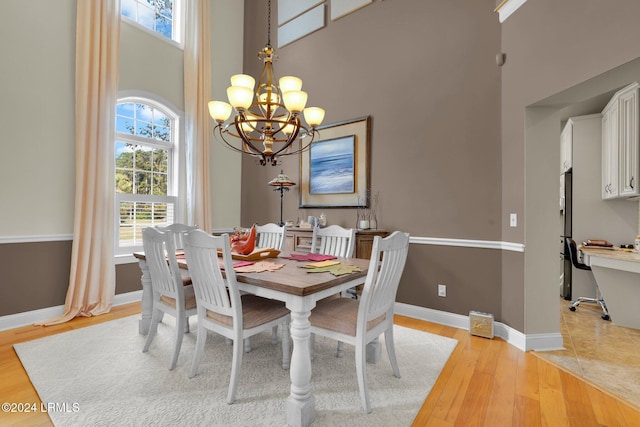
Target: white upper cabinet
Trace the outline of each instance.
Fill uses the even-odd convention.
[[[639,85],[636,83],[620,93],[619,102],[619,133],[618,137],[619,145],[619,193],[621,197],[635,196],[639,194],[638,189],[639,159],[638,118],[638,91]]]
[[[560,173],[563,173],[569,170],[572,166],[573,133],[573,122],[569,119],[566,124],[561,133],[560,150]]]
[[[639,116],[638,102],[640,85],[636,82],[616,93],[602,112],[602,199],[635,197],[639,195],[638,186],[640,143],[638,130]]]

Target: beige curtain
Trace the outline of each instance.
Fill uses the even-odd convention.
[[[185,115],[186,154],[187,164],[187,207],[188,223],[205,230],[211,230],[210,199],[210,182],[209,167],[211,130],[207,104],[211,95],[210,84],[211,76],[210,33],[211,7],[210,0],[186,0],[185,19],[184,81]]]
[[[76,107],[76,177],[73,245],[69,286],[66,297],[64,314],[42,324],[53,324],[65,322],[77,316],[90,316],[102,314],[110,311],[115,289],[115,270],[113,257],[114,233],[113,229],[114,213],[114,157],[113,146],[118,69],[120,22],[120,0],[78,0],[76,24]]]

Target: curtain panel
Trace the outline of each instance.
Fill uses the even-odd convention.
[[[102,314],[110,311],[115,290],[115,268],[113,260],[114,228],[114,159],[113,146],[115,115],[117,94],[120,27],[120,0],[77,0],[75,89],[76,105],[76,162],[74,228],[70,277],[63,315],[42,323],[46,325],[65,322],[79,316],[90,316]]]
[[[211,133],[210,120],[208,112],[208,102],[211,97],[211,46],[210,37],[211,5],[210,0],[186,0],[185,23],[184,82],[185,114],[185,127],[187,170],[187,209],[188,223],[195,225],[204,230],[211,230],[210,183],[210,137]]]

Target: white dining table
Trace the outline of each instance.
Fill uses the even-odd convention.
[[[280,257],[265,261],[283,264],[282,268],[274,271],[255,273],[236,273],[240,290],[260,296],[285,302],[286,306],[291,312],[290,332],[293,343],[293,348],[290,367],[290,392],[286,406],[286,418],[289,426],[308,426],[316,419],[315,400],[312,392],[311,375],[311,355],[309,345],[311,333],[310,315],[318,300],[331,296],[364,283],[370,260],[354,258],[337,258],[341,263],[358,267],[362,270],[339,276],[335,276],[328,272],[318,273],[308,273],[306,269],[300,268],[301,262]],[[142,274],[143,295],[142,300],[142,317],[139,323],[139,333],[146,334],[149,329],[153,302],[150,276],[143,253],[135,253],[134,256],[138,259]],[[181,267],[188,274],[186,262],[178,260]]]

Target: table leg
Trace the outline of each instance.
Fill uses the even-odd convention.
[[[381,347],[379,337],[377,337],[366,345],[366,359],[367,363],[375,364],[380,360],[381,356]]]
[[[140,269],[142,273],[141,281],[142,287],[142,302],[141,300],[142,312],[141,318],[139,321],[139,333],[143,335],[147,334],[150,326],[153,307],[153,293],[151,283],[151,279],[149,270],[145,260],[138,260]]]
[[[315,410],[315,399],[312,394],[311,385],[311,362],[309,348],[310,328],[311,324],[309,323],[310,307],[298,308],[292,308],[287,304],[291,311],[291,318],[290,331],[293,344],[293,350],[291,359],[290,370],[291,387],[286,409],[287,417],[287,422],[290,426],[301,427],[309,426],[315,419],[316,415]]]

